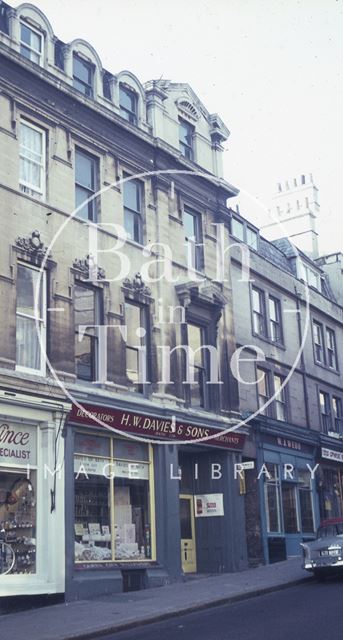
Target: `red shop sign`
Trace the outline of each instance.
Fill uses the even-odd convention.
[[[70,414],[69,421],[77,424],[91,426],[100,426],[94,418],[99,420],[110,429],[113,428],[124,433],[131,433],[161,440],[190,442],[217,434],[216,438],[203,442],[207,445],[242,451],[246,435],[233,431],[223,434],[221,429],[204,426],[194,425],[189,423],[177,421],[173,423],[171,419],[161,418],[131,412],[124,410],[87,404],[83,404],[81,410],[74,404]]]

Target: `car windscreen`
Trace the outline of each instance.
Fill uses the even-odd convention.
[[[343,536],[343,523],[336,523],[338,524],[322,526],[318,528],[317,538],[333,537],[338,535],[339,536]]]

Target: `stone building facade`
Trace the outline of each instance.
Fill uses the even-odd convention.
[[[0,276],[2,421],[11,439],[18,442],[9,459],[1,456],[1,528],[7,556],[2,569],[6,594],[65,592],[67,599],[157,585],[181,578],[184,573],[236,571],[248,564],[244,533],[244,500],[234,479],[234,464],[241,460],[245,430],[227,432],[239,423],[238,384],[229,367],[235,345],[229,261],[218,261],[219,244],[228,245],[230,212],[226,201],[238,192],[222,176],[222,142],[230,133],[218,115],[210,114],[188,85],[155,80],[143,86],[130,71],[113,74],[103,68],[95,50],[81,39],[65,44],[56,37],[46,17],[37,8],[26,3],[15,9],[1,2],[0,63],[1,67],[0,128],[2,161],[0,171],[2,235]],[[39,458],[25,480],[18,458],[22,453],[23,424],[35,434]],[[25,507],[19,509],[19,498],[11,504],[11,496],[17,488]],[[185,347],[194,348],[195,360],[189,361]],[[211,349],[219,356],[213,363]],[[47,439],[46,450],[39,444]]]

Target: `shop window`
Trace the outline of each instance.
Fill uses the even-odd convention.
[[[299,500],[300,512],[301,528],[303,533],[313,533],[314,531],[313,504],[312,506],[311,473],[307,470],[299,470],[298,475]]]
[[[40,271],[36,268],[30,265],[19,263],[17,269],[17,294],[16,317],[16,361],[17,369],[24,371],[45,374],[45,349],[40,345],[46,345],[46,274],[43,272],[40,279]],[[37,305],[37,309],[35,309],[35,296],[39,294]]]
[[[270,397],[270,385],[269,372],[257,367],[257,379],[258,405],[260,409],[260,413],[264,415],[269,415],[269,406],[265,408],[265,404],[266,404]]]
[[[92,197],[96,193],[98,185],[97,184],[98,180],[97,176],[98,172],[98,163],[97,159],[79,148],[75,148],[75,208],[81,207],[77,213],[77,217],[87,221],[91,221],[96,222],[97,218],[97,203],[96,198]],[[80,206],[84,203],[83,207]]]
[[[183,214],[183,220],[187,254],[187,264],[190,269],[201,270],[203,267],[203,255],[202,234],[201,215],[185,206]]]
[[[265,491],[266,519],[267,517],[267,531],[275,533],[281,532],[281,520],[280,497],[280,482],[278,476],[278,466],[268,463],[266,465],[269,475],[266,479],[264,487]]]
[[[137,118],[138,98],[136,92],[120,84],[119,91],[120,115],[132,124],[137,125]]]
[[[21,472],[14,469],[0,471],[0,551],[2,550],[0,557],[0,576],[5,573],[14,574],[36,574],[36,472],[31,470],[29,479],[26,470]],[[1,541],[5,543],[2,549]]]
[[[274,374],[273,377],[274,384],[275,404],[274,402],[275,407],[275,411],[276,419],[282,421],[286,421],[286,398],[285,387],[281,388],[284,382],[284,378],[278,374]]]
[[[33,62],[42,66],[43,62],[43,37],[41,33],[35,29],[24,22],[20,21],[20,53],[25,57]]]
[[[264,295],[262,291],[254,287],[252,289],[252,301],[253,323],[253,327],[254,333],[260,336],[267,337],[266,324],[266,310],[265,306]]]
[[[93,93],[94,71],[93,67],[91,63],[74,54],[73,57],[73,85],[76,90],[88,97],[93,97]]]
[[[128,238],[138,243],[142,243],[143,237],[143,229],[142,218],[143,208],[142,204],[143,198],[143,187],[142,182],[136,179],[131,179],[128,174],[124,173],[122,177],[126,180],[123,184],[124,216],[124,225]]]
[[[75,443],[75,558],[77,562],[86,562],[127,561],[136,562],[154,559],[154,533],[152,511],[153,490],[152,481],[152,449],[146,444],[112,438],[103,438],[106,443],[103,448],[98,441],[102,437],[85,434],[78,434]],[[91,451],[95,445],[95,455]]]
[[[283,482],[281,486],[282,499],[283,513],[283,517],[284,529],[285,533],[299,533],[299,527],[297,510],[296,489],[296,485],[294,484]]]
[[[102,292],[80,282],[76,282],[74,289],[74,308],[75,330],[75,354],[76,372],[78,380],[95,381],[97,376],[99,356],[98,349],[98,326],[102,324]]]
[[[127,331],[126,350],[126,373],[128,381],[132,389],[137,392],[143,393],[144,389],[144,383],[147,383],[148,372],[147,369],[148,364],[147,361],[147,310],[144,306],[126,301],[125,308],[125,319]]]
[[[46,159],[45,158],[45,132],[34,125],[22,119],[20,122],[19,137],[19,187],[21,191],[33,197],[43,198],[45,194]]]
[[[181,152],[183,156],[190,160],[194,160],[194,133],[195,129],[193,125],[183,119],[179,119],[179,147]]]
[[[343,515],[342,490],[343,479],[342,474],[337,472],[336,470],[328,469],[323,469],[323,479],[321,489],[321,515],[322,519],[327,519],[336,517],[340,517]]]
[[[320,391],[319,394],[320,413],[321,417],[321,421],[322,431],[325,433],[331,432],[332,428],[331,411],[330,396],[328,393]]]

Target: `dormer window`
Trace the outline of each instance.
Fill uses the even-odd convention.
[[[138,103],[137,95],[135,91],[129,89],[121,84],[120,85],[119,93],[120,111],[120,115],[132,124],[137,125],[137,121]]]
[[[91,63],[74,54],[73,59],[73,85],[76,90],[85,95],[89,97],[93,97],[93,67]]]
[[[179,118],[179,147],[182,155],[190,160],[194,160],[194,133],[195,129],[193,125],[186,121]]]
[[[240,220],[232,215],[231,224],[231,235],[238,240],[245,243],[254,250],[258,251],[258,232],[253,228],[247,224],[245,220]]]
[[[43,62],[43,39],[42,35],[38,31],[27,24],[23,22],[20,22],[20,53],[29,60],[33,62],[42,66]]]

